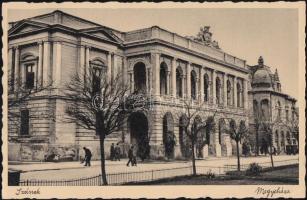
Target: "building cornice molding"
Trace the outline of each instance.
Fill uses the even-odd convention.
[[[129,48],[139,46],[150,45],[154,44],[158,44],[166,46],[182,52],[187,53],[206,60],[212,62],[228,67],[231,69],[248,74],[251,72],[248,69],[240,68],[236,66],[231,64],[217,59],[209,56],[205,54],[200,53],[186,48],[176,45],[160,39],[147,39],[149,40],[144,40],[136,42],[133,42],[128,44],[124,44],[124,48]]]

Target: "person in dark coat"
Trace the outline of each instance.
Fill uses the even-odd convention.
[[[113,161],[115,157],[115,149],[114,144],[113,142],[110,148],[110,160]]]
[[[85,152],[85,165],[83,166],[91,166],[91,163],[90,163],[92,155],[91,151],[89,149],[85,147],[83,147],[83,148]]]
[[[128,151],[128,159],[129,159],[127,163],[127,166],[129,166],[130,162],[133,167],[133,157],[134,159],[133,151],[133,147],[132,145]]]
[[[115,161],[118,161],[116,160],[120,161],[120,158],[121,150],[118,143],[117,144],[115,148]]]

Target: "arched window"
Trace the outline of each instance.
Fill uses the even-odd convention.
[[[209,101],[209,79],[208,74],[205,74],[204,77],[204,101],[207,102]]]
[[[101,85],[102,75],[106,73],[106,67],[103,61],[96,59],[92,61],[90,61],[90,71],[92,75],[92,89],[94,93],[102,92],[101,91]]]
[[[139,62],[134,65],[134,92],[139,93],[145,93],[146,91],[146,67],[144,63],[140,62]]]
[[[230,106],[231,104],[231,97],[232,99],[231,94],[231,84],[229,80],[227,80],[227,105]]]
[[[281,120],[281,104],[279,100],[277,103],[278,114],[277,117],[278,120]]]
[[[178,94],[175,94],[179,97],[183,97],[182,87],[183,81],[182,82],[183,74],[182,70],[180,66],[178,66],[176,70],[176,93]]]
[[[291,137],[289,132],[287,131],[286,135],[287,143],[287,144],[291,145]]]
[[[162,62],[160,66],[160,94],[162,95],[166,95],[168,93],[167,88],[168,90],[167,85],[167,67],[166,63]]]
[[[270,116],[269,109],[269,101],[267,99],[263,99],[265,100],[262,100],[260,104],[261,108],[259,109],[261,109],[260,116],[261,119],[267,121],[265,120],[269,120]]]
[[[275,142],[278,147],[279,145],[279,137],[278,130],[276,130],[275,133]]]
[[[256,120],[259,119],[259,111],[258,102],[255,100],[253,100],[253,107],[254,117]]]
[[[283,131],[281,131],[281,147],[284,147],[285,145],[285,136]]]
[[[25,53],[25,54],[21,56],[21,62],[23,67],[21,69],[21,75],[23,75],[23,77],[21,77],[22,82],[24,85],[26,89],[33,89],[35,85],[36,74],[35,74],[37,66],[38,57],[35,57],[33,54],[29,53]]]
[[[191,72],[191,95],[192,99],[193,99],[195,100],[197,95],[196,86],[197,82],[196,73],[193,69]]]
[[[225,128],[225,120],[224,119],[220,119],[219,122],[219,144],[221,144],[222,138],[221,136],[223,132],[224,134]]]
[[[241,107],[242,106],[241,103],[241,97],[242,99],[241,94],[242,94],[241,87],[240,83],[237,83],[237,107]]]
[[[221,82],[218,76],[216,79],[216,102],[218,105],[222,103],[221,100],[221,93],[220,95],[221,91]]]

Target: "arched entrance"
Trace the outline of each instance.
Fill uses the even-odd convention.
[[[195,156],[198,158],[203,158],[203,149],[205,145],[205,134],[204,130],[201,130],[196,134],[197,136],[195,143],[196,146],[195,151]],[[193,132],[197,130],[201,124],[202,122],[202,120],[200,116],[198,114],[194,119],[192,126],[192,130]]]
[[[131,114],[129,118],[130,134],[131,140],[130,138],[131,143],[134,147],[134,150],[137,156],[144,160],[144,159],[149,157],[150,146],[149,145],[148,126],[148,122],[147,118],[143,113],[139,112],[136,112]]]
[[[180,148],[182,156],[186,158],[190,158],[192,154],[190,146],[191,144],[190,140],[187,135],[187,119],[186,115],[182,115],[179,119],[179,140]]]
[[[163,141],[165,152],[165,156],[168,158],[174,158],[174,151],[175,141],[176,139],[174,133],[174,125],[172,114],[168,112],[168,113],[165,114],[163,118]]]
[[[136,63],[133,70],[134,70],[134,92],[139,93],[145,93],[146,91],[146,67],[144,63],[140,62],[139,62],[137,63]]]

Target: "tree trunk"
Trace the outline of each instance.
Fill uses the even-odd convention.
[[[101,167],[102,179],[103,185],[108,185],[107,180],[105,166],[105,159],[104,144],[105,137],[102,135],[103,133],[98,134],[100,135],[100,146],[101,162]]]
[[[273,155],[272,149],[272,145],[270,145],[270,156],[272,168],[274,168]]]
[[[193,172],[193,176],[196,176],[196,171],[195,156],[195,152],[194,148],[195,150],[195,145],[193,139],[192,141],[192,164]]]
[[[256,127],[256,156],[259,156],[259,138],[258,131],[258,127]]]
[[[236,141],[237,155],[237,168],[239,172],[240,170],[240,158],[239,145],[239,141]]]

